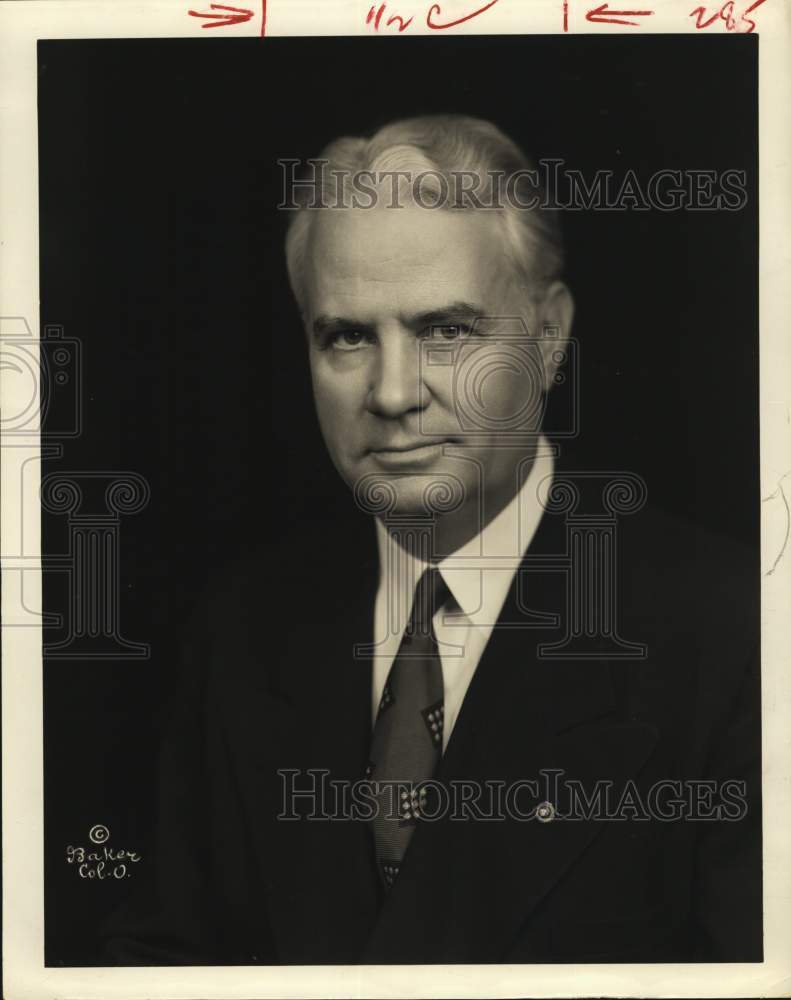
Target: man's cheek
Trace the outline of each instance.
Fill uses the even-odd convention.
[[[464,431],[468,433],[488,433],[494,431],[515,431],[531,422],[535,412],[542,405],[540,388],[533,380],[524,378],[524,373],[513,371],[509,368],[493,360],[472,377],[458,381],[453,400],[453,408]]]
[[[449,367],[443,370],[433,370],[428,378],[424,368],[421,386],[421,406],[426,407],[431,406],[431,420],[427,420],[426,431],[430,432],[437,417],[433,411],[439,410],[448,415],[450,420],[443,419],[443,429],[448,422],[451,427],[458,426],[458,402],[463,392],[453,368]]]
[[[360,420],[353,399],[346,393],[331,389],[326,389],[322,391],[317,391],[315,395],[317,413],[320,426],[326,442],[337,458],[353,452],[360,435]]]

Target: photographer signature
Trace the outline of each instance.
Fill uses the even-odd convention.
[[[66,847],[66,862],[75,866],[80,878],[92,880],[120,880],[131,876],[133,866],[141,861],[141,856],[138,852],[123,848],[112,848],[107,844],[110,834],[108,828],[102,824],[96,824],[89,832],[89,839],[97,847],[93,848],[70,845]]]

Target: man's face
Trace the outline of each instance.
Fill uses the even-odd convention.
[[[306,254],[305,308],[312,379],[319,420],[329,453],[340,474],[353,489],[370,475],[393,486],[396,497],[394,513],[424,513],[430,484],[461,486],[470,516],[491,516],[517,491],[516,469],[525,452],[524,433],[540,429],[542,392],[548,378],[539,355],[513,317],[522,317],[534,337],[541,313],[530,315],[524,291],[517,288],[505,250],[501,221],[493,213],[433,211],[414,206],[397,209],[351,209],[323,212],[314,221]],[[516,442],[514,428],[523,434]]]

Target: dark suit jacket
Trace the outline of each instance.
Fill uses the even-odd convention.
[[[618,528],[618,631],[624,639],[647,645],[645,659],[543,659],[536,646],[561,639],[567,618],[564,574],[552,569],[519,573],[467,693],[437,776],[441,781],[537,779],[541,769],[557,768],[589,790],[601,779],[621,789],[630,778],[642,797],[659,781],[745,781],[747,810],[743,819],[704,820],[621,818],[439,821],[418,825],[394,889],[384,899],[374,871],[370,830],[360,820],[277,820],[284,807],[281,768],[302,771],[324,769],[332,779],[359,780],[366,767],[371,727],[371,661],[353,657],[353,645],[370,640],[376,572],[373,525],[367,522],[358,542],[331,524],[305,557],[287,546],[270,548],[215,582],[193,625],[174,714],[162,756],[156,889],[117,918],[108,932],[108,953],[120,964],[153,964],[761,961],[762,955],[760,804],[760,729],[757,555],[654,510],[623,517]],[[565,516],[545,514],[528,556],[563,553],[567,544]],[[525,608],[562,616],[556,628],[508,628],[525,620]],[[339,564],[332,549],[339,538],[345,557]]]

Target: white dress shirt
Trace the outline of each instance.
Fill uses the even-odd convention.
[[[451,595],[445,607],[434,614],[433,625],[439,647],[444,687],[444,717],[443,752],[446,746],[470,683],[502,608],[515,574],[539,524],[543,511],[537,492],[538,485],[553,474],[552,448],[541,437],[536,459],[522,487],[502,511],[475,536],[437,565]],[[386,679],[398,650],[409,616],[417,583],[428,564],[415,555],[407,553],[390,535],[381,520],[376,518],[380,573],[374,616],[374,643],[372,689],[372,721],[376,715]],[[541,496],[547,496],[548,481],[541,488]]]

